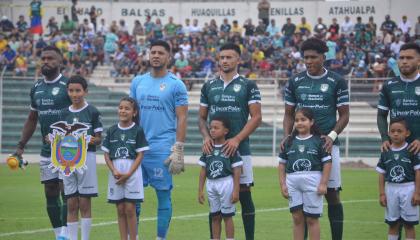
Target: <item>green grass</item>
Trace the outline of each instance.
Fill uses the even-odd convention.
[[[8,240],[33,239],[53,239],[53,232],[48,230],[50,226],[44,204],[43,188],[39,181],[39,171],[38,166],[34,164],[24,171],[11,171],[2,163],[0,169],[0,239]],[[383,223],[384,211],[379,205],[377,199],[377,174],[371,170],[343,169],[343,189],[341,197],[344,204],[345,215],[344,239],[386,239],[387,225]],[[292,239],[292,227],[291,216],[287,208],[287,201],[281,197],[278,186],[276,168],[254,168],[256,184],[253,190],[253,198],[257,209],[256,218],[256,239],[260,240],[281,239]],[[189,166],[186,172],[174,178],[175,189],[173,193],[173,217],[167,239],[208,239],[208,226],[207,219],[208,206],[198,204],[196,200],[197,191],[198,167]],[[107,167],[101,164],[98,168],[99,191],[100,197],[93,199],[93,225],[90,239],[119,239],[117,224],[109,222],[116,221],[116,211],[113,205],[106,203]],[[142,206],[140,233],[141,239],[155,239],[156,219],[156,199],[154,191],[150,188],[146,188],[145,201]],[[321,239],[330,239],[329,224],[325,205],[324,210],[325,215],[321,219]],[[243,229],[240,214],[234,217],[235,223],[236,239],[244,239]],[[18,234],[5,235],[16,231]],[[238,212],[241,206],[238,204]]]

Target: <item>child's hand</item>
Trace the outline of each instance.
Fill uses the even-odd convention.
[[[205,201],[204,194],[203,192],[199,192],[198,195],[198,201],[200,204],[204,204]]]
[[[92,135],[90,138],[89,144],[94,145],[95,145],[95,142],[96,138]]]
[[[380,196],[379,200],[380,204],[382,207],[386,207],[387,205],[386,195],[384,194],[380,194]]]
[[[235,191],[233,191],[231,199],[231,203],[235,204],[236,203],[239,201],[239,192]]]
[[[125,183],[129,178],[130,176],[127,174],[121,174],[117,181],[116,182],[117,185],[121,185]]]
[[[121,173],[120,173],[116,170],[115,169],[112,173],[112,174],[114,177],[114,178],[118,180],[122,175]]]
[[[288,189],[286,184],[282,184],[281,189],[281,193],[284,198],[287,199],[289,198]]]
[[[413,195],[412,200],[412,204],[413,206],[420,205],[420,192],[415,192]]]
[[[326,184],[322,184],[322,182],[318,187],[318,194],[321,195],[325,195],[327,192],[327,188]]]
[[[50,135],[52,134],[47,134],[44,139],[47,144],[51,144]]]

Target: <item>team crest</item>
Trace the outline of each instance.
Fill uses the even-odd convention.
[[[220,154],[220,150],[215,150],[214,153],[215,156],[218,156]]]
[[[394,159],[397,160],[399,159],[399,154],[394,154]]]
[[[396,106],[401,106],[401,99],[397,99],[395,102]]]
[[[305,145],[298,145],[298,148],[299,152],[303,153],[305,150]]]
[[[306,100],[307,96],[306,94],[301,94],[301,98],[304,102]]]
[[[72,124],[68,124],[64,121],[60,121],[49,126],[53,129],[53,133],[48,135],[51,143],[51,164],[47,167],[52,168],[53,172],[60,171],[64,176],[69,176],[76,170],[82,173],[84,169],[87,169],[86,162],[87,149],[91,136],[86,134],[89,127],[85,124],[76,122]]]
[[[79,121],[80,120],[76,117],[74,118],[73,119],[73,123],[75,123]]]
[[[241,85],[237,84],[234,84],[233,89],[235,92],[239,92],[241,88]]]
[[[320,89],[322,92],[326,92],[328,90],[329,86],[328,84],[321,84]]]
[[[57,95],[59,93],[60,89],[59,87],[54,87],[52,90],[52,95]]]
[[[218,103],[220,99],[220,95],[216,95],[214,96],[214,100],[217,104]]]
[[[160,91],[164,91],[166,87],[166,84],[165,83],[161,83],[160,86]]]
[[[415,87],[415,94],[419,96],[420,94],[420,87]]]
[[[121,134],[120,137],[121,140],[124,141],[125,141],[125,136],[126,138],[125,134]]]

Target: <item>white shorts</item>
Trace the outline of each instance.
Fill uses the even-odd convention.
[[[303,212],[305,216],[317,218],[321,216],[323,211],[323,195],[319,195],[317,192],[318,187],[321,180],[322,174],[321,172],[296,172],[294,173],[286,174],[286,184],[288,189],[289,199],[289,206],[291,213],[299,209],[303,209]]]
[[[253,186],[254,182],[253,175],[253,170],[251,158],[251,155],[248,155],[244,156],[240,156],[243,162],[240,179],[240,184],[242,185]]]
[[[415,190],[415,186],[414,182],[408,182],[406,183],[387,183],[385,187],[385,191],[387,203],[385,214],[385,222],[391,225],[401,220],[405,223],[412,225],[415,225],[419,223],[419,206],[414,206],[410,203]]]
[[[210,215],[216,215],[220,214],[223,216],[235,216],[235,205],[231,201],[232,194],[233,190],[233,177],[231,176],[221,178],[215,179],[207,179],[206,186],[208,196],[208,200],[210,208]]]
[[[66,198],[76,197],[80,196],[81,197],[94,197],[98,196],[98,185],[96,167],[96,152],[87,152],[86,167],[88,168],[84,169],[82,173],[77,170],[73,172],[70,176],[62,176],[63,180],[64,187],[64,191]]]
[[[40,179],[43,184],[50,182],[58,182],[61,178],[62,180],[61,174],[57,171],[53,172],[53,169],[49,168],[49,166],[51,163],[51,159],[50,157],[46,157],[40,156],[40,164],[39,162],[40,168]]]
[[[144,197],[144,193],[142,172],[141,165],[138,168],[124,184],[120,185],[116,184],[117,179],[115,179],[111,172],[109,172],[108,181],[108,193],[107,195],[109,203],[132,202],[139,202],[143,201]],[[131,167],[134,162],[134,159],[117,159],[112,161],[115,168],[121,173],[128,173]]]
[[[332,148],[331,157],[332,155],[332,165],[330,174],[330,178],[328,182],[327,187],[330,188],[337,190],[341,190],[341,170],[340,161],[341,161],[340,157],[340,153],[339,146],[333,145]]]

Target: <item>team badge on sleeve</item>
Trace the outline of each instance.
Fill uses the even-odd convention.
[[[64,121],[60,121],[49,126],[53,129],[53,133],[48,135],[51,143],[51,163],[48,167],[53,169],[53,172],[60,171],[64,176],[69,176],[76,170],[80,172],[87,168],[86,163],[86,158],[88,145],[91,136],[87,135],[88,125],[77,122],[72,124],[68,124]]]

